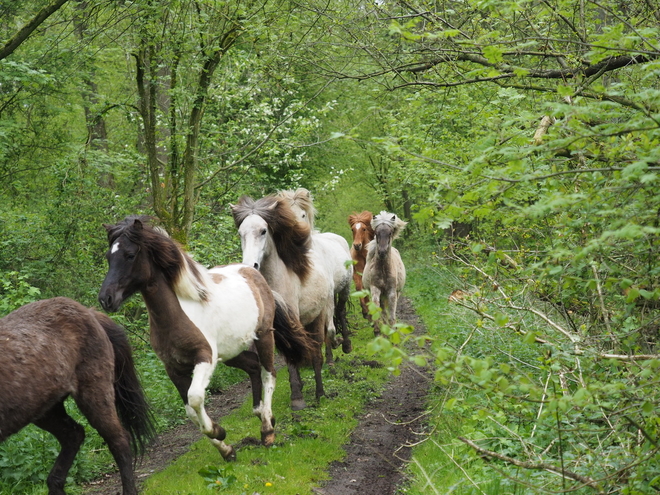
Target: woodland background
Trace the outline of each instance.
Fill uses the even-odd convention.
[[[660,195],[660,7],[656,0],[484,0],[428,1],[162,0],[0,0],[0,310],[3,314],[33,299],[63,295],[93,305],[106,268],[104,223],[113,223],[132,213],[152,214],[206,266],[239,260],[240,247],[227,207],[243,193],[258,197],[283,188],[308,187],[315,195],[323,229],[349,236],[345,217],[355,209],[392,210],[411,222],[401,246],[416,274],[414,296],[429,319],[451,292],[455,332],[427,336],[432,345],[411,357],[396,345],[409,335],[399,327],[370,347],[395,367],[407,358],[436,367],[437,397],[431,401],[430,420],[451,423],[444,435],[430,434],[410,472],[443,494],[432,459],[449,457],[457,477],[470,482],[462,493],[653,493],[660,491],[660,395],[658,383]],[[38,440],[35,432],[0,445],[0,476],[8,491],[35,476],[20,459]],[[119,318],[129,328],[146,323],[140,300],[127,304]],[[441,294],[434,276],[440,273],[449,281]],[[481,481],[499,479],[486,490]]]

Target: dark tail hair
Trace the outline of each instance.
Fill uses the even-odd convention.
[[[95,316],[105,331],[113,347],[115,358],[115,404],[120,420],[130,436],[133,453],[139,458],[145,453],[146,448],[156,436],[155,424],[153,414],[144,394],[142,386],[138,378],[133,359],[131,347],[124,329],[103,313],[94,311]]]
[[[298,366],[310,363],[315,352],[316,344],[301,324],[299,319],[278,293],[273,292],[276,306],[274,322],[274,333],[275,345],[279,352],[284,356],[286,361],[294,366]]]

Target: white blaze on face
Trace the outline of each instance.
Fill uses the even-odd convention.
[[[119,241],[116,241],[112,246],[111,250],[111,254],[113,254],[119,250],[120,244],[119,246]]]
[[[355,224],[355,226],[356,230],[360,230],[362,226],[361,222],[359,222]]]

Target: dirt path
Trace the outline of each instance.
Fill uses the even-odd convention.
[[[401,467],[410,459],[410,445],[420,440],[419,433],[424,430],[423,416],[425,399],[431,379],[427,372],[413,366],[403,366],[399,376],[391,378],[380,397],[370,403],[351,437],[350,443],[344,446],[347,455],[343,461],[333,463],[328,467],[331,479],[313,491],[320,495],[388,495],[395,494],[399,486],[405,481]],[[199,435],[190,422],[160,435],[156,443],[145,456],[135,473],[139,481],[165,468],[175,459],[186,452]],[[211,417],[222,417],[241,405],[248,398],[250,384],[246,381],[234,386],[221,394],[212,396],[207,409]],[[122,492],[117,473],[113,473],[87,486],[83,492],[87,495],[114,495]],[[399,303],[398,319],[415,327],[416,333],[424,330],[409,301],[405,299]]]

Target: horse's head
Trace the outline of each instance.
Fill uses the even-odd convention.
[[[360,213],[354,213],[348,217],[348,222],[351,228],[353,237],[353,248],[359,252],[374,238],[374,232],[371,225],[372,213],[368,211],[364,211]]]
[[[287,200],[291,209],[301,223],[302,222],[308,224],[311,230],[313,230],[315,218],[317,211],[313,204],[313,199],[310,191],[304,188],[299,188],[294,191],[292,190],[282,190],[277,193],[277,197]]]
[[[144,228],[143,222],[145,218],[135,217],[130,217],[116,225],[104,225],[108,234],[109,248],[106,253],[109,268],[99,293],[98,299],[103,309],[109,312],[117,311],[122,303],[126,299],[146,285],[151,276],[150,264],[146,258],[147,254],[145,249],[137,241],[137,237]]]
[[[392,241],[398,237],[401,231],[408,223],[399,218],[394,214],[382,211],[373,218],[372,225],[376,242],[378,256],[381,258],[387,257],[392,244]]]
[[[302,279],[306,277],[310,269],[311,263],[308,256],[311,242],[310,227],[305,223],[299,222],[289,205],[287,200],[273,196],[267,196],[256,201],[249,197],[243,196],[236,205],[232,205],[232,214],[240,235],[243,254],[243,263],[261,270],[265,259],[271,256],[279,256],[286,267],[290,269]]]

